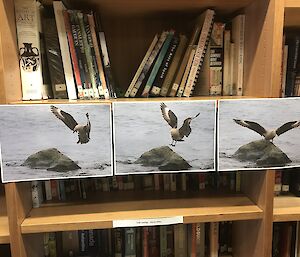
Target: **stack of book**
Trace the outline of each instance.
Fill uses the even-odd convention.
[[[237,15],[230,23],[214,22],[215,11],[208,9],[197,18],[193,32],[189,41],[185,35],[177,33],[173,30],[164,31],[160,34],[155,35],[126,92],[124,97],[141,97],[158,96],[185,97],[201,95],[236,95],[241,96],[243,92],[244,41],[244,33],[245,15]]]
[[[72,256],[111,257],[165,257],[169,256],[180,257],[194,257],[192,256],[203,257],[207,256],[216,257],[220,256],[227,257],[232,256],[232,222],[214,222],[210,223],[197,223],[185,225],[183,224],[164,226],[107,229],[103,230],[89,230],[69,231],[54,233],[44,233],[44,242],[45,256],[57,256],[68,257]]]
[[[137,175],[117,176],[102,178],[97,178],[58,180],[34,181],[32,183],[32,193],[33,203],[35,208],[40,207],[41,204],[51,201],[75,201],[81,199],[93,200],[93,197],[100,192],[125,191],[149,191],[172,192],[201,192],[208,189],[212,189],[221,190],[227,192],[240,192],[241,182],[241,176],[240,172],[229,172],[225,173],[210,173],[206,174],[202,173],[163,174],[145,175]]]
[[[42,5],[35,0],[15,0],[16,23],[18,43],[20,51],[20,65],[22,85],[23,100],[32,100],[53,98],[74,99],[96,99],[103,98],[107,99],[115,96],[114,89],[114,83],[112,78],[108,53],[104,33],[97,16],[94,12],[87,13],[77,10],[67,10],[61,1],[53,1],[53,5]],[[24,17],[31,17],[27,19]]]

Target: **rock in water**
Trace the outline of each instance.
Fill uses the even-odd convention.
[[[163,147],[154,148],[142,154],[138,160],[134,163],[142,164],[144,166],[156,166],[160,169],[158,170],[169,171],[186,170],[190,168],[191,167],[188,162],[170,148],[171,147],[165,146],[161,146]]]
[[[291,162],[291,161],[285,153],[271,142],[263,139],[261,140],[254,141],[242,146],[237,150],[233,156],[233,157],[242,161],[250,161],[254,162],[258,165],[264,167],[266,167],[275,166],[273,167],[286,165],[286,164]]]
[[[65,172],[73,170],[81,169],[75,162],[65,155],[60,152],[55,148],[51,148],[49,149],[43,150],[29,156],[22,165],[23,166],[28,166],[33,169],[37,168],[41,169],[45,169],[53,171]]]

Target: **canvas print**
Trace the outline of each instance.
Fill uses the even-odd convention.
[[[159,172],[176,172],[211,171],[215,170],[215,134],[216,106],[215,101],[193,101],[137,102],[121,102],[113,103],[114,146],[115,154],[115,175],[126,174],[146,173]]]
[[[34,105],[4,105],[0,106],[0,120],[1,164],[2,178],[3,182],[51,179],[82,177],[93,177],[109,176],[113,174],[112,159],[112,139],[111,116],[111,104],[87,104],[83,105],[75,104],[68,104],[42,105],[36,104]]]
[[[286,98],[282,99],[277,98],[269,99],[219,100],[218,141],[219,154],[218,163],[219,170],[232,170],[278,168],[284,168],[300,166],[300,153],[299,149],[300,135],[300,98]]]

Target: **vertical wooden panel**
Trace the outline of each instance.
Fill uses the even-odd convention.
[[[27,253],[23,237],[21,233],[21,229],[20,226],[24,219],[31,209],[32,207],[31,194],[30,183],[9,183],[5,185],[5,190],[7,205],[7,212],[9,220],[9,228],[11,240],[11,249],[12,257],[31,257]]]
[[[0,14],[1,20],[0,24],[1,50],[0,50],[2,54],[0,63],[2,64],[2,73],[0,70],[0,103],[6,103],[12,101],[21,100],[22,96],[21,89],[21,84],[18,58],[18,51],[16,35],[15,19],[14,10],[14,4],[13,0],[0,0]]]
[[[284,1],[270,0],[257,0],[246,9],[245,46],[245,72],[244,76],[245,88],[244,94],[249,96],[278,97],[280,93],[281,80],[280,76],[281,66],[281,60],[282,38],[284,15]]]

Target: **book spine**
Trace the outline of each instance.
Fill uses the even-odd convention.
[[[97,253],[97,237],[96,230],[92,229],[91,229],[89,230],[88,231],[88,251],[90,255],[95,256]]]
[[[49,246],[49,257],[57,257],[57,249],[56,234],[54,233],[49,233],[48,248]]]
[[[91,83],[91,88],[89,89],[89,93],[92,98],[99,98],[97,87],[96,79],[95,77],[96,75],[94,71],[93,60],[90,46],[87,38],[87,34],[85,28],[84,20],[84,16],[82,12],[78,11],[77,14],[78,19],[82,37],[82,41],[86,58],[89,76]]]
[[[77,56],[74,42],[72,34],[72,29],[71,27],[69,14],[67,10],[64,10],[63,13],[65,27],[69,44],[70,53],[73,67],[76,84],[78,93],[78,98],[82,99],[83,98],[84,98],[82,81],[80,73],[79,65]]]
[[[115,248],[114,251],[115,249],[114,253],[115,252],[114,256],[117,257],[122,257],[123,240],[122,239],[122,230],[120,228],[116,228],[114,231],[114,244]]]
[[[192,224],[191,225],[191,250],[190,250],[191,252],[190,257],[197,257],[196,248],[197,250],[196,243],[197,243],[196,238],[196,233],[197,225],[198,224],[194,223]]]
[[[104,66],[106,78],[106,82],[108,86],[111,97],[115,98],[116,97],[115,88],[115,83],[112,74],[112,70],[109,57],[106,40],[105,35],[106,34],[102,31],[101,31],[97,34],[99,34],[100,46],[101,46],[102,58]]]
[[[83,19],[84,27],[86,35],[88,46],[89,51],[90,49],[91,65],[91,69],[93,77],[95,82],[95,86],[93,86],[94,93],[94,97],[97,98],[104,98],[104,90],[100,79],[97,62],[96,57],[95,50],[92,37],[91,30],[89,23],[87,14],[83,14]]]
[[[32,181],[31,184],[31,188],[32,202],[33,208],[39,208],[42,202],[42,198],[41,200],[42,195],[40,191],[41,191],[41,186],[38,184],[41,182],[37,181]]]
[[[143,240],[142,238],[143,244],[143,257],[150,257],[149,252],[149,232],[148,227],[143,227]]]
[[[174,227],[173,225],[169,225],[168,227],[167,225],[167,257],[174,257]]]
[[[141,85],[152,65],[163,45],[166,39],[168,32],[166,31],[164,31],[161,35],[158,41],[150,55],[144,67],[135,84],[130,94],[131,97],[135,97]]]
[[[109,93],[106,82],[105,77],[103,66],[100,53],[96,32],[94,18],[93,14],[89,14],[88,17],[92,38],[97,63],[100,79],[101,85],[102,83],[104,97],[105,99],[109,99]]]
[[[163,61],[164,57],[166,54],[170,44],[174,35],[174,31],[170,31],[168,34],[166,39],[163,45],[155,63],[153,67],[149,77],[147,81],[144,89],[142,93],[142,97],[148,97],[152,86],[153,86],[153,83],[157,75],[159,69]]]
[[[79,246],[79,255],[83,256],[87,254],[88,254],[88,230],[78,230]]]
[[[20,0],[16,0],[15,3],[15,13],[18,44],[20,63],[21,78],[22,86],[22,100],[37,100],[42,99],[42,87],[43,83],[41,65],[41,59],[40,40],[38,26],[38,9],[35,0],[28,0],[24,1]],[[28,17],[25,19],[22,17]]]
[[[231,35],[231,31],[229,30],[225,30],[224,35],[224,50],[223,75],[223,91],[222,95],[226,96],[231,95],[232,89],[231,90],[232,85],[230,83],[230,59],[231,51],[230,53]]]
[[[164,81],[168,70],[174,57],[174,55],[179,43],[179,38],[178,36],[174,36],[167,51],[163,61],[160,67],[156,77],[153,83],[153,85],[150,92],[151,95],[158,96],[160,95],[162,85]]]
[[[76,231],[63,231],[62,234],[62,252],[63,256],[77,256],[79,252],[79,243],[78,232]]]
[[[83,86],[83,92],[84,98],[91,98],[90,93],[91,83],[88,68],[87,61],[85,53],[85,48],[84,48],[82,35],[76,11],[67,11],[69,12],[73,38],[79,65],[82,82],[84,81]]]
[[[202,65],[203,60],[205,52],[209,39],[209,35],[211,31],[213,20],[215,13],[213,10],[207,10],[205,20],[201,31],[194,58],[191,67],[190,71],[185,88],[183,95],[189,97],[191,94],[193,90],[195,83],[196,83],[199,71]]]
[[[205,223],[197,223],[196,226],[196,256],[199,257],[205,257]]]
[[[68,97],[70,99],[77,99],[77,94],[75,86],[74,78],[73,73],[68,43],[66,30],[64,25],[63,10],[65,10],[65,8],[62,1],[53,1],[53,5],[55,16],[56,23],[57,27],[58,36],[61,53],[63,67],[67,89]]]
[[[160,257],[165,257],[169,256],[167,254],[167,226],[160,226]]]
[[[184,224],[179,224],[174,226],[174,256],[177,257],[186,257],[187,253],[187,236],[186,225]]]
[[[173,81],[173,79],[178,69],[179,65],[180,62],[183,56],[183,54],[187,44],[187,37],[184,35],[180,35],[179,45],[178,46],[176,51],[172,62],[168,71],[165,79],[162,86],[160,93],[161,96],[167,96]]]
[[[134,77],[131,82],[124,96],[127,97],[129,97],[131,92],[135,85],[138,80],[139,77],[144,69],[145,66],[154,48],[158,41],[158,35],[156,34],[149,47],[143,59],[138,68],[137,72],[136,72]]]
[[[282,183],[282,171],[275,171],[275,178],[274,191],[274,195],[278,195],[276,196],[280,195],[281,191]]]
[[[43,236],[43,245],[44,253],[44,257],[50,257],[49,242],[49,232],[45,232]]]
[[[210,229],[209,233],[210,237],[210,255],[208,256],[213,257],[218,257],[218,251],[219,241],[218,243],[219,235],[219,223],[217,222],[211,222],[210,225]]]
[[[44,182],[45,192],[46,200],[48,201],[52,200],[51,184],[51,182],[52,181],[48,180]]]
[[[192,65],[196,50],[196,46],[194,46],[193,49],[191,49],[190,55],[186,66],[185,69],[180,85],[177,91],[177,97],[181,97],[183,95],[186,85],[188,77],[190,72],[191,66]]]
[[[133,228],[125,228],[125,238],[124,242],[125,248],[125,253],[124,257],[136,257],[136,236],[135,229]]]

